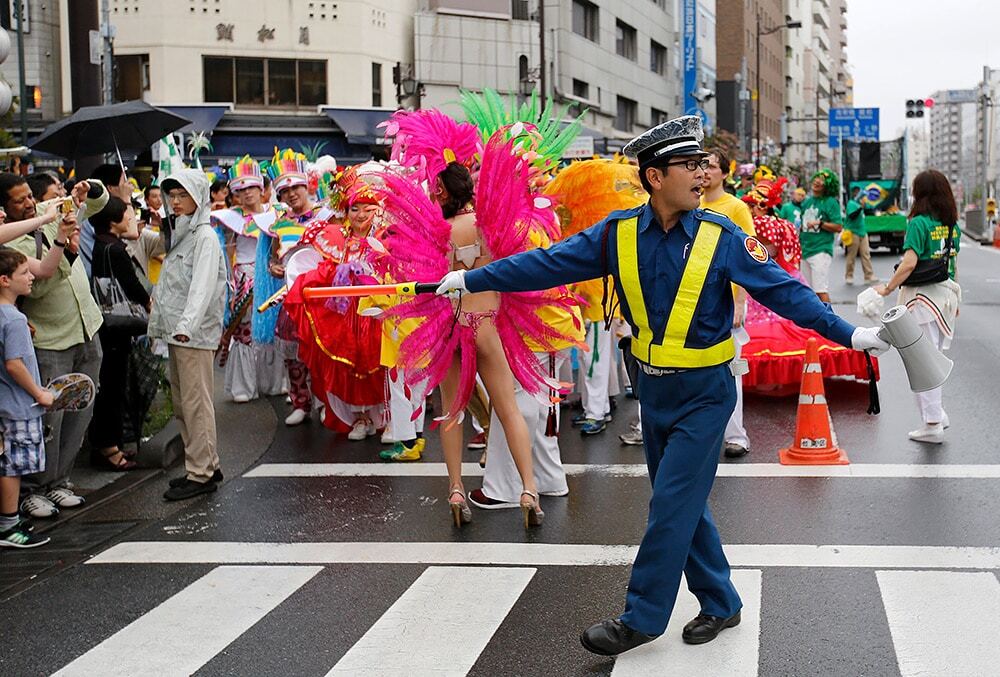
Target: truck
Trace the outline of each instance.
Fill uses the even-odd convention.
[[[860,189],[859,200],[865,211],[866,216],[865,223],[871,248],[882,247],[894,254],[901,254],[907,223],[906,213],[905,136],[898,139],[881,142],[856,142],[844,140],[842,145],[843,177],[848,199],[855,187]]]

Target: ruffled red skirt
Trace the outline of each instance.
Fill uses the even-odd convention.
[[[295,325],[300,338],[299,358],[309,369],[313,393],[328,407],[325,422],[328,427],[341,432],[348,432],[351,422],[341,421],[329,407],[328,393],[345,403],[359,408],[380,405],[385,400],[385,371],[380,362],[382,331],[380,320],[357,314],[357,299],[351,299],[344,312],[339,312],[328,299],[306,300],[302,294],[302,288],[330,285],[333,278],[335,265],[324,261],[318,269],[299,275],[284,302],[284,308]]]
[[[743,376],[743,387],[764,394],[784,396],[798,392],[802,377],[806,343],[809,338],[815,338],[819,345],[819,355],[823,376],[852,376],[860,380],[868,381],[868,372],[864,353],[833,343],[811,330],[801,328],[791,321],[773,314],[765,308],[748,309],[746,328],[750,337],[750,342],[742,347],[742,356],[749,362],[749,373]],[[879,377],[878,360],[872,360],[877,381]]]

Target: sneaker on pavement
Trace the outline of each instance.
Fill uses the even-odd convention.
[[[43,495],[39,494],[30,494],[20,503],[20,511],[35,518],[46,518],[58,516],[59,511],[55,504]]]
[[[382,460],[393,462],[402,462],[417,461],[421,460],[421,455],[426,443],[424,438],[418,438],[410,447],[402,442],[396,442],[391,449],[381,451],[379,455]]]
[[[49,500],[59,508],[70,508],[77,507],[85,503],[85,499],[66,488],[62,487],[58,487],[52,489],[45,494],[45,498]]]
[[[302,409],[295,409],[285,418],[285,425],[290,427],[298,425],[304,422],[309,417],[309,412]]]
[[[941,444],[944,440],[944,426],[940,423],[933,425],[925,425],[918,430],[910,431],[908,434],[909,439],[915,441],[936,444]]]
[[[742,445],[742,444],[730,442],[725,442],[723,451],[725,458],[738,458],[747,455],[749,452],[749,448]]]
[[[0,547],[6,547],[22,549],[26,549],[40,546],[47,543],[51,540],[48,536],[32,534],[23,521],[6,531],[0,532]]]
[[[626,433],[619,435],[621,442],[626,445],[639,446],[643,445],[643,437],[642,430],[640,425],[632,424]]]
[[[398,441],[392,436],[391,428],[387,427],[383,433],[380,439],[381,444],[389,445],[393,444]]]
[[[233,395],[233,403],[248,403],[251,399],[250,395],[243,394]]]
[[[481,488],[472,491],[468,495],[468,501],[477,507],[483,509],[491,510],[496,509],[519,508],[519,503],[511,503],[487,497]]]
[[[216,491],[218,486],[217,483],[210,481],[203,483],[196,482],[185,478],[185,481],[181,485],[169,488],[163,495],[164,499],[171,501],[182,500],[191,498]]]
[[[539,495],[543,496],[556,497],[564,497],[569,495],[569,489],[557,491],[539,491]]]
[[[481,432],[476,434],[469,442],[466,447],[471,450],[478,449],[485,449],[488,441],[487,436],[485,432]]]
[[[186,474],[170,480],[168,486],[172,488],[182,486],[187,480]],[[211,481],[217,483],[221,483],[224,478],[221,469],[216,469],[213,473]]]
[[[580,429],[581,434],[586,435],[593,435],[601,433],[605,430],[607,425],[605,421],[603,420],[586,419]]]
[[[348,439],[354,441],[359,441],[364,440],[368,436],[367,429],[368,426],[366,421],[362,420],[358,420],[354,424],[347,436]]]
[[[950,420],[948,414],[944,411],[943,414],[941,424],[944,429],[948,429],[950,426]]]

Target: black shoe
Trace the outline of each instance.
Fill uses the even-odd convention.
[[[692,644],[701,644],[709,642],[716,638],[723,629],[734,627],[740,623],[741,615],[739,611],[729,618],[723,618],[700,614],[683,627],[682,638],[685,643]]]
[[[174,488],[182,486],[187,480],[186,474],[168,481],[169,487]],[[211,478],[211,482],[216,483],[221,483],[224,478],[221,469],[215,469]]]
[[[656,639],[656,637],[644,634],[630,628],[617,619],[603,621],[593,625],[581,634],[580,641],[584,648],[593,653],[605,656],[611,656],[619,654]]]
[[[746,455],[749,453],[749,449],[737,443],[725,443],[724,448],[724,456],[727,458],[738,458]]]
[[[164,499],[169,501],[182,500],[191,498],[216,491],[218,487],[217,483],[212,481],[201,483],[185,479],[184,483],[179,486],[169,488],[163,495]]]

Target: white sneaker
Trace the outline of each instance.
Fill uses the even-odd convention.
[[[392,435],[391,430],[388,426],[383,433],[381,437],[381,444],[392,444],[397,441]]]
[[[85,499],[66,488],[62,487],[58,487],[50,490],[44,495],[47,499],[60,508],[70,508],[77,507],[85,503]]]
[[[935,444],[941,444],[944,440],[944,427],[941,423],[934,425],[925,425],[919,429],[909,432],[908,436],[910,440]]]
[[[285,422],[286,426],[295,426],[301,424],[307,419],[309,412],[301,409],[295,409],[286,417]]]
[[[246,403],[251,400],[250,396],[245,394],[240,394],[233,397],[233,401],[236,403]]]
[[[368,435],[368,423],[364,420],[357,420],[347,436],[349,440],[356,441],[364,440]]]
[[[60,512],[54,503],[41,494],[30,494],[20,503],[20,511],[36,518],[44,518],[55,517]]]
[[[372,436],[377,433],[377,429],[375,425],[372,421],[368,421],[366,428],[366,436]]]
[[[943,414],[941,424],[944,429],[948,429],[950,426],[950,420],[947,413],[943,411]]]

